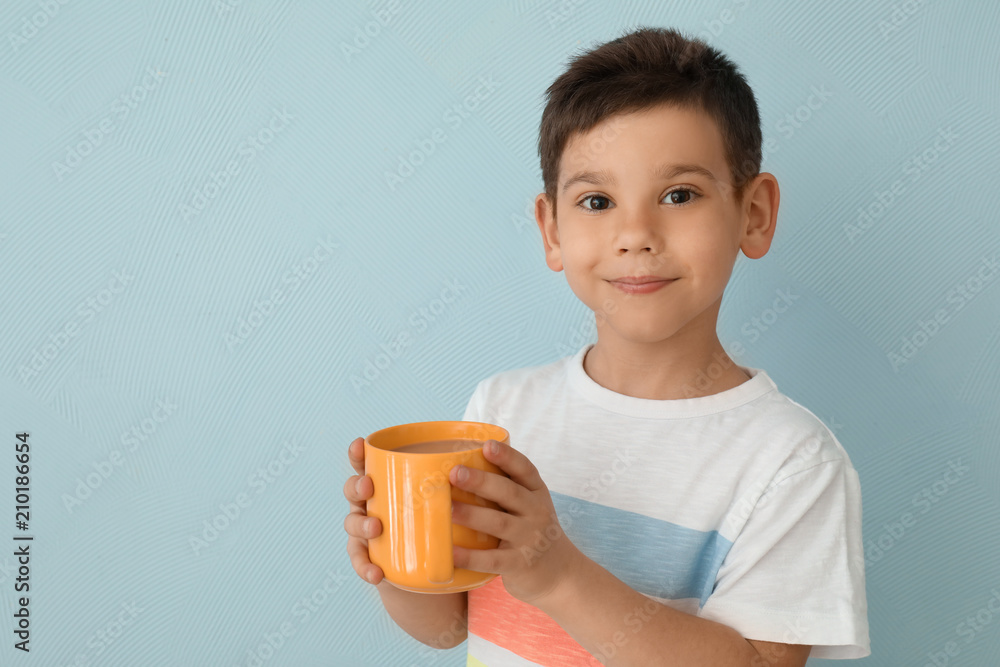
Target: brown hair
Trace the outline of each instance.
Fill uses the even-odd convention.
[[[734,196],[742,200],[746,186],[760,171],[762,138],[758,108],[752,89],[735,64],[719,51],[698,39],[685,37],[675,29],[645,27],[603,44],[571,59],[568,69],[546,89],[547,102],[541,118],[538,147],[545,191],[555,211],[560,159],[570,137],[576,132],[585,133],[610,116],[642,110],[665,103],[709,113],[719,129],[724,143]]]

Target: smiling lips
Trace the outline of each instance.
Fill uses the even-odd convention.
[[[640,284],[650,282],[666,281],[671,279],[657,277],[659,276],[628,276],[610,280],[610,282],[618,282],[630,284]]]
[[[676,280],[674,279],[661,278],[656,276],[629,276],[607,281],[621,291],[628,294],[645,294],[654,292]]]

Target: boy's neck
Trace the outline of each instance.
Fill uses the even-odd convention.
[[[583,360],[584,372],[598,384],[617,393],[638,398],[658,400],[670,400],[692,398],[716,394],[738,386],[750,378],[725,351],[716,337],[700,350],[661,350],[655,359],[635,349],[616,349],[599,341],[588,351]]]

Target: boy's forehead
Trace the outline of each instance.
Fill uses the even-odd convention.
[[[588,131],[573,133],[567,142],[560,160],[559,181],[560,191],[567,189],[572,181],[605,182],[614,185],[616,172],[637,167],[655,177],[672,178],[683,173],[693,173],[719,184],[728,177],[728,169],[722,137],[711,117],[697,110],[663,105],[649,109],[625,114],[617,114],[604,119]]]

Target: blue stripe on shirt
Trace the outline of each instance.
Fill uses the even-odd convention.
[[[557,515],[564,531],[582,552],[638,592],[665,599],[697,598],[702,607],[714,588],[717,572],[733,543],[715,531],[700,531],[625,510],[615,508],[555,492],[550,492]]]

